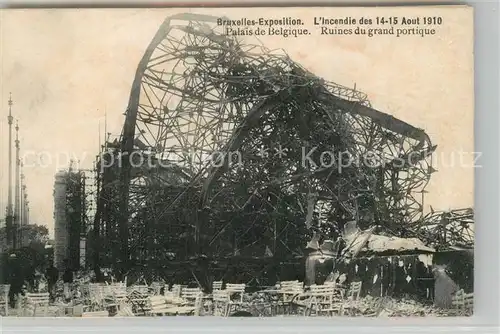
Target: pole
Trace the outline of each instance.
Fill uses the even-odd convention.
[[[26,188],[25,187],[24,200],[24,224],[27,225],[29,224],[28,219],[28,197]]]
[[[21,172],[21,183],[20,181],[21,186],[20,205],[20,224],[21,226],[25,225],[25,206],[26,192],[26,188],[25,175]],[[22,162],[21,164],[21,169],[22,171]]]
[[[19,142],[19,128],[17,120],[16,123],[16,138],[15,142],[16,152],[16,165],[15,174],[16,178],[15,183],[15,205],[14,222],[15,240],[15,244],[14,248],[17,248],[19,246],[20,240],[17,240],[20,224],[20,192],[21,188],[20,181],[20,162],[19,151],[20,147]]]
[[[8,152],[8,197],[6,222],[7,238],[7,245],[14,247],[13,224],[13,218],[12,195],[12,127],[13,119],[12,115],[11,110],[13,103],[11,96],[11,93],[9,93],[9,98],[8,102],[9,108],[8,123],[9,127]]]
[[[24,209],[23,211],[24,203],[24,188],[22,175],[21,174],[20,192],[20,201],[19,218],[19,222],[20,226],[22,226],[24,222]]]
[[[25,197],[24,208],[25,211],[24,218],[25,225],[28,225],[29,223],[28,214],[28,205],[29,201],[28,200],[28,195],[27,188],[26,186],[24,197]]]
[[[108,135],[107,130],[107,114],[105,109],[104,122],[104,149],[106,152],[107,148]]]
[[[29,245],[29,240],[25,240],[23,236],[23,231],[25,230],[26,220],[26,209],[27,203],[26,205],[27,197],[25,177],[25,176],[22,172],[21,175],[21,198],[20,215],[21,219],[20,220],[20,227],[19,232],[20,244],[21,246],[25,246],[25,241],[27,241]],[[21,170],[23,166],[21,162]]]
[[[24,218],[24,195],[25,189],[24,180],[24,176],[25,175],[21,174],[21,181],[20,196],[20,200],[19,221],[19,230],[18,234],[19,246],[22,247],[24,246],[23,232]]]

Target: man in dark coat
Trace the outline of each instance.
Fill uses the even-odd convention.
[[[22,272],[22,269],[18,260],[16,254],[11,254],[9,258],[8,269],[8,273],[9,273],[8,277],[10,286],[9,295],[9,303],[11,308],[15,308],[16,304],[16,300],[18,296],[22,291],[24,280]]]
[[[73,277],[73,272],[71,268],[70,267],[66,265],[66,268],[63,274],[63,282],[66,283],[70,284],[73,283],[74,278]]]
[[[36,275],[36,271],[34,266],[31,266],[26,269],[26,278],[27,287],[30,292],[34,292],[36,289],[35,285]]]
[[[59,277],[59,273],[56,267],[55,267],[52,262],[49,267],[46,270],[46,275],[48,287],[48,291],[50,295],[50,299],[54,301],[55,295],[55,288]]]
[[[71,285],[73,282],[73,272],[69,264],[69,260],[65,260],[64,262],[65,270],[63,274],[64,292],[65,299],[68,300],[71,298]]]

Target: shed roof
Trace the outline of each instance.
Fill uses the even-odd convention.
[[[387,253],[434,253],[435,249],[427,246],[420,240],[417,238],[407,238],[391,237],[373,234],[371,231],[359,231],[345,237],[347,245],[346,250],[347,254],[364,253],[372,253],[376,254]]]

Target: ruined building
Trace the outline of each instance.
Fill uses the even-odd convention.
[[[359,91],[327,81],[304,68],[282,52],[274,52],[261,45],[244,42],[235,37],[224,35],[213,16],[180,14],[166,19],[146,49],[134,76],[122,131],[116,140],[106,142],[97,162],[97,207],[92,229],[94,267],[111,266],[123,274],[146,267],[170,278],[185,277],[201,281],[231,276],[231,280],[263,285],[276,280],[287,267],[295,267],[314,232],[326,239],[336,240],[348,222],[353,221],[363,230],[377,224],[381,232],[398,237],[418,237],[425,233],[423,197],[432,173],[432,154],[436,148],[425,131],[372,107],[366,95]]]

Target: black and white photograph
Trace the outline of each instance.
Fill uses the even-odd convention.
[[[474,171],[480,167],[481,153],[474,150],[473,11],[467,6],[424,7],[76,9],[0,9],[0,317],[161,317],[184,316],[221,317],[441,317],[472,316],[474,302]]]

